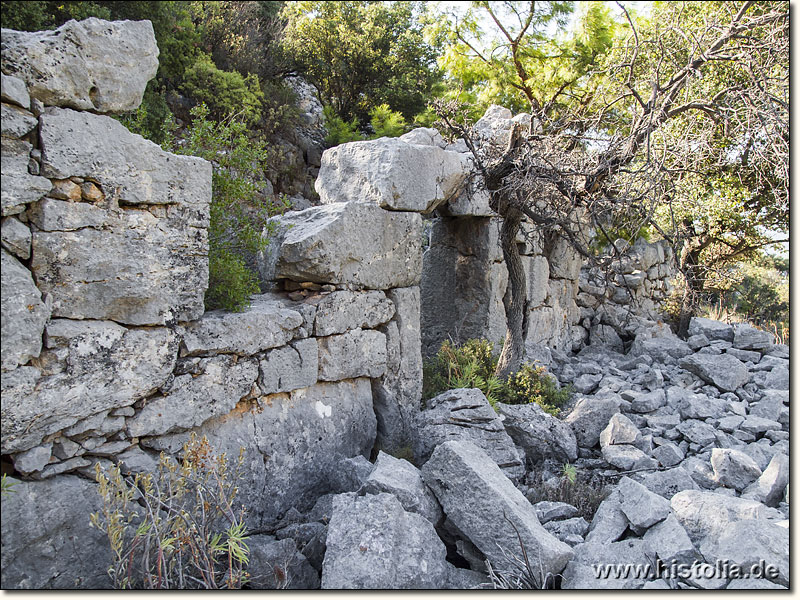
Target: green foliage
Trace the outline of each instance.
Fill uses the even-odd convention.
[[[146,87],[142,103],[135,112],[115,117],[133,133],[141,135],[167,149],[171,148],[173,144],[173,137],[176,126],[174,118],[164,98],[163,93],[156,88],[155,80],[151,80]]]
[[[567,464],[562,467],[562,473],[557,485],[550,485],[541,481],[541,477],[531,485],[528,497],[532,504],[543,501],[565,502],[578,508],[578,515],[591,522],[594,515],[603,499],[602,488],[597,482],[591,479],[587,479],[572,465]]]
[[[35,31],[56,28],[71,19],[80,20],[90,17],[96,17],[104,19],[111,19],[111,13],[108,7],[102,6],[107,2],[81,1],[47,1],[32,0],[28,1],[2,1],[2,27],[24,31]]]
[[[566,479],[569,483],[575,485],[577,478],[577,468],[573,465],[569,463],[565,463],[562,467],[562,477]]]
[[[192,109],[193,120],[187,131],[185,144],[175,149],[181,153],[199,156],[212,162],[214,166],[212,180],[213,192],[210,210],[209,241],[209,288],[206,294],[206,309],[223,308],[229,310],[241,310],[249,304],[249,295],[258,291],[257,278],[246,265],[246,258],[266,247],[272,232],[266,227],[268,218],[283,211],[287,206],[285,198],[282,204],[261,196],[259,191],[264,165],[269,159],[269,153],[263,140],[249,138],[246,123],[233,115],[220,122],[209,120],[207,107],[202,104]]]
[[[245,507],[234,505],[244,454],[243,447],[232,472],[225,454],[217,454],[204,436],[200,441],[193,432],[190,440],[184,445],[182,460],[178,462],[162,453],[157,472],[123,476],[118,465],[103,470],[98,462],[94,469],[103,506],[100,511],[91,515],[91,524],[108,536],[113,558],[108,572],[116,589],[190,589],[240,588],[249,578],[246,568],[249,552],[244,521]]]
[[[544,367],[526,363],[505,382],[495,375],[498,359],[493,353],[493,345],[485,340],[472,339],[459,346],[454,346],[448,339],[444,342],[435,356],[423,363],[423,402],[451,389],[462,388],[479,388],[493,407],[499,402],[510,404],[522,404],[535,403],[551,414],[557,415],[560,407],[568,401],[572,393],[569,387],[559,389],[551,376],[547,374]]]
[[[244,76],[235,71],[229,72],[223,71],[216,67],[209,55],[201,54],[192,66],[186,70],[181,90],[189,96],[207,104],[209,115],[216,120],[221,120],[234,113],[239,115],[247,124],[254,124],[260,119],[263,96],[257,77],[252,74]]]
[[[13,482],[8,479],[7,474],[3,474],[0,483],[0,495],[4,495],[12,493],[15,493],[15,490],[13,489],[17,482]]]
[[[325,126],[328,132],[326,139],[326,143],[331,146],[335,146],[347,142],[363,140],[364,138],[358,129],[358,120],[354,117],[350,122],[346,121],[337,115],[332,106],[324,106],[323,111]]]
[[[397,137],[405,133],[408,129],[406,122],[402,114],[391,110],[388,103],[373,107],[369,112],[370,118],[370,122],[373,132],[374,138],[385,137]]]

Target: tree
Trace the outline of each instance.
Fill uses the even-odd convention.
[[[624,35],[591,78],[591,85],[570,86],[571,99],[554,112],[555,102],[532,104],[532,130],[514,130],[505,149],[494,156],[482,155],[474,145],[467,129],[456,120],[454,106],[439,105],[444,124],[466,140],[491,196],[491,207],[502,217],[501,242],[509,274],[509,287],[504,302],[508,329],[497,372],[505,377],[519,369],[523,357],[527,309],[526,282],[515,240],[524,216],[550,236],[559,235],[587,258],[591,256],[581,222],[588,220],[606,234],[605,224],[624,218],[653,226],[681,249],[692,238],[691,219],[675,222],[669,232],[656,220],[656,208],[680,194],[693,172],[716,174],[721,167],[738,176],[735,165],[743,166],[747,176],[738,188],[746,197],[740,205],[762,215],[765,198],[773,198],[779,207],[788,207],[788,153],[788,81],[788,2],[733,2],[713,4],[699,21],[685,3],[664,5],[666,14],[640,30],[624,8],[628,24]],[[681,124],[689,118],[696,132],[690,140],[674,134],[686,130]],[[719,142],[730,135],[732,125],[741,134],[727,145]],[[768,148],[772,134],[778,133],[777,148]],[[723,83],[716,87],[704,85],[709,77]]]

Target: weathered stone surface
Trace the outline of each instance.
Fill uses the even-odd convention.
[[[576,517],[564,520],[552,521],[544,524],[544,528],[558,539],[569,544],[572,540],[576,540],[581,544],[583,541],[583,537],[588,530],[589,524],[583,517]]]
[[[573,386],[576,392],[580,394],[589,394],[596,390],[603,377],[603,374],[595,374],[585,373],[576,378],[572,383]]]
[[[610,495],[601,502],[592,520],[586,539],[587,542],[594,542],[607,543],[617,541],[621,537],[628,527],[628,520],[621,508],[621,496],[618,488],[614,488]]]
[[[749,350],[766,350],[775,343],[775,335],[767,331],[763,331],[746,324],[738,324],[734,329],[733,347],[738,349]]]
[[[153,143],[132,134],[113,118],[63,109],[49,109],[41,118],[43,170],[53,177],[81,176],[95,178],[105,190],[117,190],[119,197],[106,198],[108,217],[103,232],[89,227],[75,231],[38,232],[34,235],[32,266],[41,290],[54,295],[54,315],[72,318],[106,318],[133,325],[155,325],[199,318],[203,312],[203,295],[207,285],[207,242],[208,210],[211,194],[211,164],[202,159],[166,153]],[[165,205],[148,210],[147,205]]]
[[[586,397],[580,399],[570,413],[564,420],[573,428],[579,447],[591,448],[599,442],[601,432],[608,424],[612,416],[620,410],[617,402],[609,398]]]
[[[327,548],[322,569],[322,589],[427,589],[443,587],[446,577],[447,567],[445,546],[438,537],[431,523],[418,514],[405,511],[397,498],[390,494],[382,493],[360,497],[350,493],[336,496],[333,501],[333,512],[328,529]]]
[[[497,216],[497,213],[490,208],[490,194],[485,188],[482,181],[471,180],[467,179],[464,184],[460,194],[439,206],[439,211],[449,216],[460,217],[472,216],[485,217]]]
[[[38,120],[30,112],[8,104],[3,103],[0,107],[0,113],[1,133],[3,137],[17,138],[21,138],[31,131],[38,125]]]
[[[681,388],[673,386],[668,390],[670,404],[678,409],[679,413],[683,419],[698,419],[702,420],[711,418],[716,419],[722,418],[727,412],[726,402],[720,399],[707,396],[703,394],[695,394],[687,392]]]
[[[36,175],[31,175],[28,170],[28,164],[30,159],[31,143],[3,138],[0,144],[0,174],[0,206],[3,216],[18,214],[25,210],[25,205],[38,200],[51,189],[52,183],[46,178]]]
[[[344,333],[357,328],[371,329],[389,321],[395,313],[395,306],[382,291],[353,292],[349,291],[337,291],[322,297],[317,305],[316,318],[314,324],[314,335],[321,337]]]
[[[766,516],[769,509],[761,503],[750,500],[727,496],[713,492],[688,490],[680,492],[673,496],[670,503],[675,515],[684,527],[693,542],[698,543],[705,538],[718,538],[736,521],[751,519],[759,519]]]
[[[549,533],[541,526],[531,505],[484,451],[470,442],[448,441],[438,446],[422,470],[425,483],[431,488],[441,504],[447,517],[491,562],[493,566],[501,571],[516,568],[502,549],[518,548],[521,540],[533,564],[540,565],[544,573],[559,574],[572,556],[572,550]]]
[[[712,448],[711,463],[714,470],[715,479],[722,485],[741,491],[763,474],[755,461],[746,454],[735,449]]]
[[[16,218],[12,217],[3,218],[1,231],[2,247],[9,251],[17,257],[23,260],[30,258],[31,240],[31,234],[30,229]]]
[[[699,486],[692,478],[689,472],[680,466],[662,471],[658,471],[646,474],[642,479],[642,484],[651,491],[664,497],[670,499],[679,492],[686,490],[700,490]]]
[[[434,128],[418,127],[400,136],[399,139],[408,144],[435,146],[440,148],[444,148],[446,144],[440,132]]]
[[[190,356],[223,353],[233,353],[249,356],[259,351],[284,345],[293,338],[297,330],[303,323],[303,318],[298,312],[285,307],[280,303],[271,299],[269,295],[252,297],[250,306],[242,312],[236,313],[221,310],[205,313],[199,320],[188,323],[180,328],[185,354]]]
[[[13,493],[4,494],[1,502],[2,550],[0,557],[2,589],[95,589],[108,588],[111,584],[106,570],[112,559],[106,535],[90,525],[89,514],[100,509],[100,497],[93,482],[71,476],[63,476],[39,482],[15,482]]]
[[[734,330],[732,325],[718,321],[710,319],[698,317],[692,317],[689,324],[688,333],[689,336],[698,335],[705,335],[709,341],[718,340],[733,342],[734,338]]]
[[[87,203],[63,201],[46,197],[31,207],[28,212],[29,220],[41,231],[73,231],[88,227],[99,229],[105,226],[112,218],[108,211],[103,208]]]
[[[631,401],[631,411],[638,413],[647,413],[652,412],[665,405],[666,403],[666,397],[663,389],[656,389],[654,391],[638,396]]]
[[[568,424],[544,411],[541,407],[534,403],[525,405],[510,405],[497,403],[497,412],[500,416],[506,431],[510,436],[516,445],[524,450],[527,458],[532,463],[537,463],[548,458],[552,458],[561,462],[573,462],[577,457],[577,444],[574,432]]]
[[[699,376],[705,381],[714,385],[723,391],[735,391],[745,384],[749,379],[749,373],[745,364],[735,357],[729,354],[712,355],[699,353],[682,359],[679,365],[684,369]]]
[[[437,146],[412,144],[396,138],[381,138],[376,140],[345,143],[326,150],[322,156],[322,163],[315,187],[323,204],[343,202],[373,203],[384,209],[427,213],[457,194],[460,190],[469,167],[467,160],[458,153],[445,151]]]
[[[364,376],[373,377],[378,377],[384,374],[386,370],[386,336],[379,331],[355,329],[346,333],[318,339],[319,353],[319,369],[318,378],[322,381],[336,381]]]
[[[341,460],[359,455],[368,455],[374,444],[376,429],[369,379],[364,378],[333,383],[318,383],[311,387],[263,397],[257,400],[240,403],[233,411],[210,420],[194,430],[199,435],[205,435],[216,449],[235,457],[244,446],[243,476],[240,480],[238,500],[248,507],[247,520],[249,529],[273,526],[291,506],[303,512],[311,508],[320,496],[331,491],[331,477],[340,467]],[[188,432],[148,439],[148,447],[173,453],[178,452],[189,436]]]
[[[765,572],[765,576],[782,585],[789,585],[789,530],[764,519],[741,519],[730,524],[716,537],[708,536],[700,548],[707,561],[727,560],[742,567],[746,573],[762,561],[776,569],[777,573],[772,577]]]
[[[789,459],[787,455],[780,453],[776,453],[771,459],[769,464],[758,479],[744,490],[742,497],[760,502],[771,507],[777,507],[783,498],[783,494],[789,482]]]
[[[298,550],[294,540],[288,539],[274,540],[271,536],[257,535],[250,535],[246,542],[250,551],[247,569],[251,574],[248,584],[249,589],[318,589],[320,584],[319,576],[315,570]]]
[[[693,353],[687,343],[674,336],[670,336],[649,338],[643,338],[641,335],[636,337],[628,354],[635,356],[649,355],[656,361],[662,363],[669,363]]]
[[[15,258],[3,248],[0,252],[2,286],[0,286],[0,294],[2,298],[2,320],[0,354],[2,358],[2,371],[9,371],[40,355],[44,327],[50,315],[50,309],[42,299],[42,295],[34,283],[31,273]]]
[[[670,565],[673,561],[679,564],[690,564],[699,556],[686,531],[673,514],[668,514],[666,518],[648,529],[643,536],[643,540],[651,546],[663,563]]]
[[[200,425],[210,418],[223,415],[231,411],[243,396],[249,393],[258,375],[258,364],[253,360],[238,360],[230,354],[199,360],[198,374],[188,374],[176,376],[163,395],[151,398],[138,414],[129,421],[127,426],[130,437],[139,437],[165,434],[175,431],[184,431]]]
[[[542,501],[533,505],[540,523],[544,524],[552,520],[569,519],[576,516],[579,513],[577,508],[567,503],[550,501]]]
[[[756,435],[764,433],[771,430],[776,430],[780,431],[782,428],[779,422],[774,421],[756,416],[748,416],[740,425],[740,430]]]
[[[0,76],[0,97],[3,102],[9,102],[17,105],[25,109],[30,109],[30,97],[25,82],[18,78],[2,73]]]
[[[339,461],[336,469],[329,474],[329,482],[332,490],[338,493],[355,492],[360,489],[374,469],[375,465],[367,460],[364,456],[359,455],[349,458],[345,458]]]
[[[650,457],[637,447],[627,444],[620,444],[618,445],[607,445],[602,448],[602,455],[604,460],[611,465],[621,470],[626,470],[650,468],[656,468],[658,464],[656,460]]]
[[[769,581],[765,579],[758,579],[754,578],[748,579],[737,579],[732,579],[725,589],[732,590],[774,590],[772,589],[785,590],[789,588]]]
[[[667,442],[654,449],[651,454],[653,458],[657,460],[663,467],[672,467],[680,463],[685,458],[685,454],[679,446],[671,442]]]
[[[707,423],[694,419],[684,420],[679,426],[675,427],[685,438],[701,446],[704,446],[716,440],[715,429]]]
[[[562,589],[641,589],[648,579],[636,577],[637,573],[632,568],[627,577],[599,576],[596,570],[597,566],[613,568],[618,565],[643,565],[651,563],[655,553],[645,541],[632,539],[608,543],[600,543],[596,542],[580,544],[574,548],[575,556],[569,563],[563,573]]]
[[[158,51],[152,25],[149,21],[121,21],[111,22],[95,18],[91,18],[78,22],[72,19],[54,31],[23,32],[3,29],[2,44],[2,64],[4,73],[20,78],[26,83],[31,96],[40,100],[46,105],[66,106],[82,110],[117,113],[135,110],[141,103],[147,82],[155,76],[158,65]]]
[[[382,378],[373,382],[374,407],[378,421],[378,442],[381,447],[392,450],[410,445],[413,435],[413,426],[415,417],[419,410],[422,392],[422,367],[420,317],[420,289],[416,287],[389,290],[388,295],[396,310],[394,320],[381,329],[386,336],[387,358],[386,372]]]
[[[399,459],[380,451],[373,469],[358,493],[377,494],[384,492],[392,494],[399,500],[405,511],[416,513],[426,518],[431,524],[436,525],[442,521],[444,516],[436,498],[428,487],[424,484],[421,473],[415,466],[403,459]]]
[[[337,203],[294,212],[275,218],[283,232],[277,235],[272,246],[258,257],[259,269],[263,278],[287,278],[291,280],[338,284],[351,284],[358,287],[383,290],[391,288],[418,285],[422,268],[422,254],[421,249],[422,227],[421,217],[417,214],[386,211],[375,205],[352,203]]]
[[[620,507],[634,532],[641,534],[650,527],[666,518],[670,511],[670,504],[666,499],[650,491],[643,485],[627,477],[622,477],[619,482],[618,487],[620,498]]]
[[[37,471],[41,471],[48,463],[52,454],[53,443],[49,442],[13,456],[14,467],[20,474],[27,475]]]
[[[417,464],[421,464],[428,460],[435,448],[445,442],[454,440],[471,442],[483,450],[502,470],[510,478],[516,480],[524,475],[524,464],[518,454],[511,437],[506,432],[501,420],[489,404],[482,392],[476,388],[451,390],[427,401],[427,408],[419,413],[413,450]]]
[[[318,344],[316,339],[310,338],[295,341],[286,346],[269,351],[259,365],[259,386],[263,394],[270,394],[289,391],[310,386],[316,383],[318,374]]]
[[[634,445],[641,439],[641,433],[629,418],[620,413],[616,413],[611,418],[607,426],[600,434],[599,441],[602,448],[609,445],[629,444]]]

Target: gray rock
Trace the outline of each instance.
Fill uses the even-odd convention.
[[[603,459],[609,464],[621,470],[655,469],[658,465],[657,461],[650,457],[641,450],[632,445],[624,444],[618,445],[608,445],[602,448]]]
[[[687,343],[674,336],[649,338],[638,335],[632,344],[629,354],[634,356],[647,355],[651,356],[655,361],[664,364],[669,364],[692,353],[691,349]]]
[[[439,131],[433,128],[422,127],[418,127],[398,137],[400,140],[408,144],[435,146],[441,148],[443,148],[447,145]]]
[[[678,388],[674,387],[669,390],[670,403],[676,402],[680,416],[684,419],[697,419],[701,420],[722,418],[727,412],[726,402],[720,399],[707,396],[703,394],[694,394]]]
[[[502,422],[479,389],[453,389],[427,401],[427,409],[419,412],[413,451],[417,464],[422,464],[427,461],[438,445],[451,440],[466,441],[471,442],[483,450],[502,470],[511,480],[519,480],[524,474],[525,468],[512,439],[506,432]]]
[[[14,469],[24,475],[27,475],[34,472],[41,471],[48,463],[52,455],[53,443],[49,442],[13,456]]]
[[[635,444],[642,438],[641,433],[629,418],[621,413],[616,413],[611,418],[605,429],[600,433],[599,442],[602,449],[610,445]]]
[[[588,543],[580,544],[575,547],[575,556],[569,563],[563,573],[562,589],[641,589],[649,579],[645,577],[636,577],[637,573],[632,569],[625,577],[603,576],[597,570],[613,569],[620,565],[647,565],[651,563],[655,553],[644,540],[628,539],[623,541],[607,543]]]
[[[447,583],[445,589],[453,590],[458,589],[486,589],[490,584],[488,576],[482,573],[466,569],[456,568],[448,563]]]
[[[620,539],[628,527],[628,520],[621,508],[621,497],[618,488],[615,487],[609,496],[602,501],[594,515],[586,538],[587,543],[593,542],[604,543],[614,542]]]
[[[747,416],[744,421],[740,425],[740,429],[745,432],[750,433],[757,436],[771,430],[781,430],[782,428],[779,422],[757,416]]]
[[[695,354],[681,360],[680,366],[688,371],[697,375],[705,381],[714,385],[722,391],[734,391],[743,386],[749,379],[749,373],[745,364],[731,354],[712,355],[706,354]]]
[[[177,376],[163,395],[151,398],[137,415],[128,421],[127,428],[130,437],[140,437],[165,434],[176,431],[184,431],[200,425],[211,418],[223,415],[231,411],[243,397],[249,393],[258,375],[258,364],[253,360],[238,360],[230,355],[221,355],[216,357],[201,359],[199,375],[188,374]]]
[[[775,367],[764,377],[763,382],[764,387],[777,390],[789,390],[790,376],[789,369],[786,367]]]
[[[746,324],[739,324],[734,329],[733,347],[738,349],[762,351],[767,349],[775,343],[775,338],[773,334],[767,331],[763,331]]]
[[[542,501],[533,505],[540,523],[543,524],[553,520],[569,519],[576,516],[579,513],[577,508],[565,502]]]
[[[757,518],[739,520],[730,524],[716,537],[707,537],[700,549],[708,561],[726,560],[738,565],[748,574],[754,566],[764,563],[769,566],[765,570],[764,576],[781,585],[789,586],[789,532],[787,528],[781,527],[766,520]]]
[[[581,540],[577,543],[583,543],[583,537],[586,533],[589,527],[589,523],[582,517],[576,517],[564,520],[551,521],[543,525],[543,527],[561,541],[569,544],[571,540]]]
[[[283,232],[275,240],[276,249],[258,256],[259,270],[264,278],[274,277],[294,280],[336,284],[351,284],[360,288],[385,289],[418,285],[422,268],[422,220],[417,214],[386,211],[375,205],[352,203],[339,203],[315,207],[274,218]],[[364,235],[364,231],[371,231],[373,235]]]
[[[34,129],[38,124],[38,120],[28,111],[9,104],[2,103],[0,107],[0,112],[2,128],[1,132],[3,137],[8,137],[16,139],[24,136]]]
[[[420,515],[405,511],[394,495],[382,493],[360,497],[348,494],[334,497],[333,512],[326,542],[327,548],[323,564],[321,585],[323,589],[424,589],[439,588],[445,583],[447,574],[446,549],[430,523]]]
[[[31,237],[31,233],[29,228],[17,219],[12,217],[3,218],[2,225],[2,246],[18,258],[24,260],[30,259]]]
[[[595,390],[603,377],[601,374],[587,374],[589,373],[578,376],[572,383],[575,391],[581,394],[589,394]]]
[[[612,399],[592,397],[594,398],[581,398],[564,420],[573,428],[579,446],[585,448],[593,448],[598,442],[602,431],[607,425],[612,416],[619,411],[618,403]]]
[[[30,97],[25,82],[18,78],[2,73],[0,80],[0,97],[3,102],[9,102],[17,105],[25,109],[30,109]]]
[[[2,298],[2,320],[0,354],[3,371],[9,371],[39,356],[41,351],[43,329],[50,315],[50,309],[43,300],[41,293],[34,283],[31,273],[15,258],[3,249],[0,253],[2,285],[0,291]]]
[[[651,526],[665,519],[670,512],[670,504],[666,499],[650,491],[643,485],[627,477],[621,477],[618,486],[621,510],[626,517],[633,531],[640,535]]]
[[[395,307],[382,291],[355,292],[347,291],[338,291],[322,297],[317,305],[316,318],[314,324],[314,335],[320,337],[343,333],[358,328],[371,329],[389,321],[395,313]]]
[[[250,551],[247,569],[252,575],[247,585],[252,589],[318,589],[320,584],[319,576],[316,571],[302,554],[298,552],[294,539],[284,539],[276,541],[269,536],[261,535],[252,535],[247,538],[247,543]]]
[[[742,497],[760,502],[771,507],[777,507],[783,498],[783,494],[789,483],[789,459],[787,455],[780,453],[776,453],[771,459],[769,464],[758,479],[744,490]]]
[[[648,393],[638,396],[631,401],[631,411],[638,413],[650,413],[667,404],[666,397],[663,389],[658,389]]]
[[[115,190],[119,195],[108,199],[108,218],[102,231],[88,227],[75,231],[36,232],[33,237],[32,267],[41,290],[54,295],[54,316],[83,319],[88,318],[109,319],[132,325],[160,325],[168,322],[197,319],[204,313],[203,295],[207,286],[207,241],[208,211],[211,195],[211,165],[203,159],[166,153],[157,145],[131,133],[120,123],[108,117],[62,109],[49,109],[41,117],[42,171],[50,177],[63,178],[72,176],[91,177],[105,190]],[[149,205],[169,205],[159,208],[147,209]]]
[[[685,458],[685,454],[676,444],[669,442],[654,449],[651,454],[653,458],[657,460],[663,467],[673,467],[680,463]]]
[[[25,450],[38,444],[43,437],[68,427],[89,416],[131,404],[153,393],[167,381],[175,365],[179,341],[171,330],[159,327],[126,330],[118,325],[98,327],[96,323],[69,341],[65,371],[36,381],[37,373],[27,371],[24,377],[3,377],[4,399],[2,407],[2,453]]]
[[[433,525],[438,525],[444,518],[441,507],[432,492],[423,482],[421,472],[414,466],[406,460],[395,458],[381,451],[378,455],[374,468],[365,481],[358,493],[377,494],[385,492],[392,494],[400,501],[405,511],[416,513],[424,517]]]
[[[346,333],[318,339],[319,372],[317,377],[322,381],[336,381],[364,376],[373,377],[378,377],[384,374],[386,370],[386,336],[379,331],[355,329]]]
[[[0,171],[0,206],[3,216],[18,214],[25,210],[25,205],[37,200],[52,189],[52,184],[49,179],[35,175],[31,175],[28,170],[28,165],[32,148],[30,143],[18,140],[4,139],[0,143],[1,152]]]
[[[270,394],[280,392],[288,392],[293,390],[310,386],[316,383],[318,374],[318,343],[315,338],[294,341],[289,345],[269,351],[259,363],[259,386],[263,394]]]
[[[592,327],[590,331],[590,343],[592,344],[605,345],[620,353],[624,352],[624,345],[622,340],[615,330],[611,326],[600,324]]]
[[[457,153],[446,151],[436,146],[415,144],[392,138],[381,138],[376,140],[351,142],[328,149],[322,154],[322,163],[315,187],[323,204],[347,202],[373,203],[384,209],[427,213],[459,193],[469,166],[468,161]]]
[[[687,338],[687,343],[694,352],[709,345],[709,339],[703,334],[695,334]]]
[[[762,357],[760,352],[736,349],[737,348],[728,348],[725,352],[732,355],[743,362],[750,362],[754,364],[759,363]]]
[[[685,438],[701,446],[705,446],[716,440],[715,429],[707,423],[694,419],[689,419],[684,421],[679,425],[676,428]]]
[[[741,491],[762,475],[761,470],[752,458],[740,451],[732,449],[713,448],[711,455],[711,463],[714,470],[715,479],[722,485]]]
[[[330,473],[329,480],[332,490],[338,493],[356,492],[362,487],[375,467],[372,463],[363,456],[358,455],[351,458],[345,458],[339,461],[336,470]]]
[[[769,509],[761,503],[750,500],[727,496],[713,492],[703,491],[685,490],[674,495],[670,502],[673,512],[683,526],[694,543],[700,543],[704,538],[717,539],[734,523],[738,521],[766,517]]]
[[[729,433],[736,431],[740,424],[744,421],[744,417],[736,415],[731,415],[719,419],[717,427],[722,431]]]
[[[89,513],[100,510],[101,504],[96,484],[74,476],[63,476],[38,482],[14,482],[13,493],[4,494],[0,504],[2,536],[2,552],[0,556],[0,576],[2,589],[95,589],[108,588],[111,584],[106,570],[112,558],[107,537],[104,533],[90,526]]]
[[[115,113],[132,111],[140,106],[147,82],[155,76],[158,65],[158,51],[152,25],[149,21],[106,21],[92,17],[78,22],[72,19],[54,31],[23,32],[10,30],[3,30],[2,55],[3,72],[21,79],[27,84],[30,95],[47,105],[66,106],[82,110]]]
[[[668,499],[670,499],[679,492],[686,490],[700,490],[699,486],[692,478],[689,472],[685,469],[681,467],[676,467],[667,470],[648,473],[642,478],[642,484],[653,492]]]
[[[734,338],[734,331],[732,325],[718,321],[710,319],[698,317],[694,317],[690,320],[688,332],[690,336],[703,334],[710,340],[721,340],[733,342]]]
[[[643,540],[651,546],[663,563],[670,564],[674,561],[678,564],[691,564],[699,555],[684,528],[673,514],[669,514],[664,520],[648,529],[644,534]]]
[[[524,450],[528,461],[533,464],[537,463],[545,459],[550,458],[563,462],[571,462],[577,459],[577,444],[574,432],[568,424],[544,411],[541,407],[534,403],[525,405],[509,405],[497,402],[497,412],[500,416],[506,431],[517,446]]]
[[[518,568],[506,554],[516,552],[520,544],[524,546],[532,563],[539,565],[544,573],[559,574],[572,556],[571,548],[551,535],[541,526],[531,505],[485,452],[472,443],[464,441],[449,441],[439,445],[422,469],[424,481],[433,491],[442,506],[447,517],[469,540],[483,552],[494,567],[502,572]]]

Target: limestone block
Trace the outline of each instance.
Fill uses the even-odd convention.
[[[373,203],[384,209],[428,213],[444,202],[458,194],[469,167],[468,161],[458,153],[445,151],[437,146],[412,144],[395,138],[381,138],[376,140],[345,143],[326,150],[322,156],[322,163],[315,187],[323,204],[343,202]]]
[[[344,333],[349,330],[358,328],[371,329],[389,321],[395,313],[395,307],[382,291],[337,291],[322,297],[317,304],[316,318],[314,322],[314,335],[321,337]]]
[[[698,353],[687,357],[680,361],[680,366],[723,391],[733,392],[743,386],[749,380],[750,376],[746,365],[732,355],[728,354],[712,355]]]
[[[417,285],[422,271],[422,220],[418,214],[386,211],[375,205],[354,203],[339,203],[312,208],[275,218],[285,233],[278,235],[279,248],[275,256],[275,277],[300,281],[339,284],[351,284],[359,288],[384,289]],[[266,256],[261,256],[259,263],[270,259]]]
[[[18,258],[25,260],[30,259],[31,239],[31,233],[29,228],[14,217],[6,217],[2,222],[0,238],[2,239],[2,246]]]
[[[158,65],[158,51],[152,25],[148,20],[111,22],[95,18],[90,18],[79,22],[72,19],[54,31],[23,32],[5,29],[2,35],[2,67],[4,73],[20,78],[27,84],[30,95],[47,105],[66,106],[82,110],[117,113],[135,110],[141,103],[147,82],[155,76]]]
[[[0,106],[0,119],[2,136],[16,139],[24,136],[34,129],[38,124],[38,120],[29,112],[9,104],[3,103]]]
[[[29,174],[28,165],[30,158],[31,144],[20,140],[3,139],[0,143],[1,153],[0,170],[2,177],[0,177],[0,201],[3,216],[18,214],[25,210],[25,205],[38,200],[51,189],[52,183],[46,178]]]
[[[289,391],[310,386],[317,382],[318,370],[318,344],[315,338],[298,340],[286,346],[269,351],[259,365],[259,386],[263,394],[270,394]]]
[[[418,127],[399,137],[400,140],[409,144],[436,146],[436,147],[443,148],[447,145],[439,131],[433,128]]]
[[[42,335],[45,324],[50,315],[50,307],[43,301],[41,293],[34,283],[31,272],[9,253],[2,249],[2,261],[0,294],[2,298],[2,319],[0,353],[3,371],[11,370],[40,355],[42,343]]]
[[[577,444],[574,432],[568,424],[557,418],[547,413],[535,403],[524,405],[509,405],[498,402],[497,411],[503,421],[503,425],[515,444],[524,450],[528,461],[532,464],[536,464],[545,459],[552,458],[562,463],[574,461],[577,457]]]
[[[46,197],[31,206],[28,212],[29,219],[40,231],[74,231],[88,227],[98,229],[102,228],[113,218],[106,209],[88,203],[78,202],[69,202]]]
[[[344,334],[336,335],[318,339],[319,349],[319,372],[318,377],[320,381],[337,381],[365,376],[370,377],[378,377],[384,374],[386,370],[386,336],[379,331],[355,329]]]
[[[0,97],[3,102],[8,102],[19,106],[25,109],[30,109],[30,97],[25,82],[18,78],[2,73],[0,76]]]

